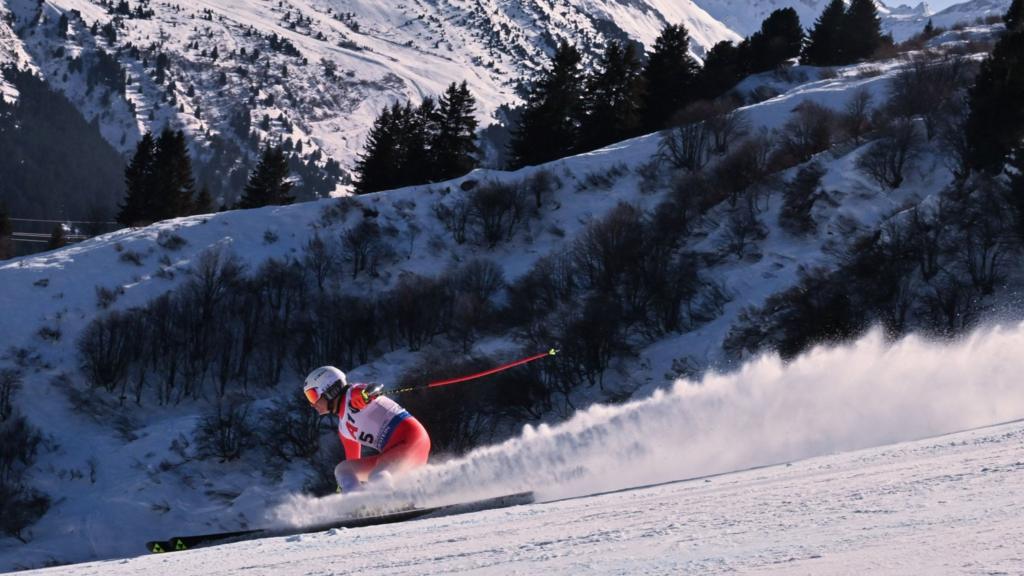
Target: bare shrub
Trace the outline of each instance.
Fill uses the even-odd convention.
[[[696,122],[672,127],[662,133],[659,145],[659,155],[675,168],[695,172],[702,170],[710,160],[710,134],[706,124],[702,122]]]
[[[271,406],[261,411],[260,416],[261,425],[258,434],[261,439],[260,446],[267,454],[270,460],[288,463],[298,460],[312,460],[319,450],[319,440],[324,431],[334,427],[324,425],[316,411],[310,408],[304,396],[297,393],[291,392],[274,400]]]
[[[800,235],[808,233],[814,229],[815,223],[811,215],[811,211],[814,204],[821,196],[820,189],[821,180],[825,173],[825,169],[819,164],[815,162],[801,168],[791,181],[784,188],[783,204],[779,216],[779,223],[782,228],[793,234]]]
[[[606,293],[613,292],[623,274],[628,270],[641,258],[644,245],[643,229],[645,225],[643,214],[638,208],[626,203],[620,203],[601,220],[590,224],[578,238],[574,244],[572,251],[575,267],[589,286]]]
[[[222,400],[215,403],[200,420],[194,432],[197,457],[204,459],[217,458],[221,463],[239,459],[242,454],[255,445],[256,436],[253,423],[249,416],[250,404],[237,400]]]
[[[342,260],[350,265],[352,279],[356,279],[359,273],[367,269],[382,246],[380,227],[374,219],[362,219],[359,224],[343,233],[341,238]]]
[[[751,249],[756,247],[756,243],[767,236],[767,230],[757,217],[747,209],[736,209],[730,211],[723,235],[724,244],[723,248],[737,257],[742,258]]]
[[[555,188],[561,187],[561,182],[551,171],[544,169],[535,172],[524,181],[523,186],[526,190],[535,200],[535,207],[539,210],[542,206],[544,201],[548,198]]]
[[[142,264],[143,255],[138,252],[130,250],[125,250],[120,254],[119,259],[120,261],[130,263],[136,266],[141,266]]]
[[[871,110],[872,96],[868,90],[862,88],[855,91],[845,106],[839,120],[842,127],[847,136],[852,139],[855,145],[859,146],[865,134],[871,131],[872,127],[871,118]]]
[[[915,162],[921,151],[921,142],[914,124],[911,120],[902,119],[896,121],[884,132],[882,137],[870,146],[857,161],[858,168],[877,182],[881,186],[895,190],[903,183],[905,170]]]
[[[813,155],[828,149],[832,145],[835,128],[837,123],[836,115],[831,109],[811,101],[804,101],[793,110],[791,117],[784,125],[778,134],[778,146],[781,151],[794,159],[795,163],[803,163],[809,161]]]
[[[324,291],[326,281],[334,272],[337,263],[336,258],[329,246],[324,242],[319,233],[315,233],[304,245],[302,260],[304,268],[313,278],[320,293]]]
[[[973,67],[968,64],[968,60],[958,56],[947,56],[938,61],[925,57],[914,58],[906,70],[897,75],[892,82],[887,106],[893,115],[900,118],[909,118],[920,115],[924,120],[927,139],[931,140],[936,134],[941,119],[951,114],[951,108],[960,105],[962,91],[973,75]]]
[[[117,299],[119,295],[123,294],[123,288],[119,286],[116,290],[96,285],[95,290],[98,308],[104,310],[110,307]]]
[[[476,228],[478,237],[489,248],[493,248],[503,240],[511,239],[525,215],[525,197],[522,189],[513,185],[499,182],[493,182],[481,186],[469,194],[468,201],[469,213]]]
[[[468,225],[470,220],[471,210],[469,202],[463,200],[459,200],[449,205],[442,202],[435,204],[433,210],[435,215],[438,219],[451,234],[454,241],[460,245],[466,243]]]
[[[29,469],[33,466],[43,439],[39,431],[32,427],[25,417],[13,412],[0,422],[0,446],[4,447],[0,452],[0,533],[16,538],[22,542],[27,542],[23,532],[47,512],[51,499],[27,484]]]
[[[162,230],[158,234],[157,243],[163,248],[170,251],[175,251],[187,245],[187,241],[183,237],[176,233],[170,232],[166,230]]]
[[[13,397],[20,387],[22,380],[22,376],[21,372],[15,369],[5,368],[0,371],[0,423],[6,420],[11,416],[13,409]]]
[[[772,150],[772,142],[765,132],[745,140],[737,146],[716,165],[714,170],[715,184],[727,194],[731,205],[735,206],[742,193],[762,181],[771,170],[770,161]]]

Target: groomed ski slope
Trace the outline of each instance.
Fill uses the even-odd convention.
[[[239,575],[480,573],[485,574],[679,574],[683,573],[968,574],[1024,573],[1024,421],[975,428],[1024,416],[1024,387],[1019,386],[1024,325],[984,329],[957,343],[933,344],[912,337],[890,344],[876,333],[848,346],[818,349],[787,364],[767,355],[731,375],[708,376],[702,383],[679,381],[673,390],[619,406],[596,406],[555,427],[526,428],[520,437],[423,470],[393,486],[388,501],[412,498],[424,504],[471,499],[517,486],[533,487],[542,503],[467,515],[232,544],[185,552],[60,567],[39,573],[78,575],[118,574]],[[306,524],[384,499],[383,490],[350,497],[296,498],[275,510],[277,524]],[[969,428],[974,430],[940,437],[940,433]]]
[[[975,431],[723,475],[615,493],[430,520],[240,543],[171,554],[61,567],[32,573],[75,576],[140,574],[213,575],[400,574],[464,573],[485,574],[720,574],[729,573],[798,574],[1018,574],[1024,571],[1024,461],[1024,423],[1017,422]]]

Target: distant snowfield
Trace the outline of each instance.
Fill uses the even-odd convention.
[[[561,573],[612,574],[754,573],[783,574],[1011,574],[1024,572],[1024,499],[1024,423],[1017,423],[886,447],[816,458],[799,462],[621,492],[459,516],[240,543],[178,553],[61,567],[31,573],[69,575],[173,574],[180,575],[420,574],[437,573],[511,574]]]

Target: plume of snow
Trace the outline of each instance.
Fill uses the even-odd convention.
[[[497,445],[480,448],[461,458],[426,467],[397,481],[392,487],[372,488],[359,494],[318,499],[297,496],[271,512],[278,524],[307,525],[334,519],[364,507],[376,509],[386,504],[438,505],[533,489],[540,499],[554,499],[707,475],[932,436],[1024,417],[1024,386],[1019,382],[1024,369],[1024,324],[979,330],[957,342],[938,343],[914,335],[890,344],[877,329],[854,343],[833,347],[819,347],[787,363],[774,354],[763,355],[730,374],[708,374],[701,382],[678,380],[670,391],[659,391],[648,398],[616,406],[596,405],[555,426],[526,426],[520,436]]]

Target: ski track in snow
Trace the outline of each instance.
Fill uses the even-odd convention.
[[[380,574],[409,575],[435,573],[509,574],[564,573],[611,574],[751,573],[766,574],[1018,574],[1024,572],[1024,501],[1019,496],[1024,485],[1024,423],[1016,423],[886,447],[815,458],[793,463],[609,494],[401,524],[266,539],[171,554],[69,566],[31,573],[76,576],[135,574],[219,575]]]

